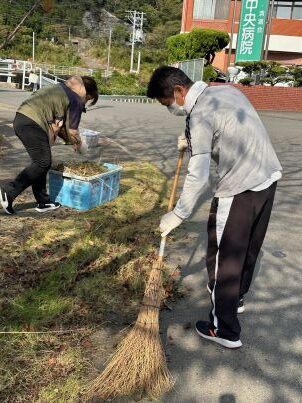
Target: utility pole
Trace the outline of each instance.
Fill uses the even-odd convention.
[[[137,74],[141,73],[140,72],[141,55],[141,48],[140,46],[138,57],[138,61]],[[143,37],[143,24],[144,22],[143,13],[142,16],[140,20],[140,32]],[[143,38],[142,39],[143,41]]]
[[[108,50],[107,65],[107,69],[106,74],[107,78],[109,77],[110,67],[110,57],[111,51],[112,35],[112,28],[110,28],[109,33],[109,37]]]
[[[32,61],[34,64],[35,60],[35,32],[33,32],[32,41]]]
[[[130,73],[132,73],[133,72],[134,56],[135,41],[136,23],[136,9],[133,13],[133,22],[132,39],[132,43],[131,56]]]
[[[135,11],[127,11],[127,15],[128,19],[132,24],[131,46],[131,54],[130,73],[139,73],[140,69],[141,51],[142,50],[139,51],[138,62],[138,66],[137,70],[134,70],[134,59],[135,43],[142,43],[143,41],[143,25],[145,17],[145,13],[134,10]]]
[[[68,27],[68,31],[69,43],[71,40],[71,27]]]

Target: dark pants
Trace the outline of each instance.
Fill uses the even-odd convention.
[[[16,134],[23,144],[31,159],[31,164],[27,167],[12,181],[8,182],[4,185],[4,189],[12,199],[14,199],[29,186],[32,186],[32,190],[35,198],[38,203],[44,203],[49,201],[49,197],[46,190],[46,185],[47,173],[51,165],[51,151],[47,133],[37,124],[31,119],[17,112],[14,122],[14,129]]]
[[[272,208],[277,184],[273,183],[270,187],[259,192],[247,191],[230,198],[213,198],[208,223],[208,239],[207,266],[209,278],[209,286],[213,291],[211,297],[213,308],[210,313],[210,320],[216,329],[218,336],[234,341],[239,339],[241,329],[237,316],[237,310],[239,299],[249,291],[256,262],[266,233]]]

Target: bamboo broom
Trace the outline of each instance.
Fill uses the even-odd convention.
[[[162,273],[163,260],[166,241],[166,237],[162,237],[157,261],[150,273],[141,307],[138,316],[136,323],[133,327],[120,343],[107,365],[105,369],[89,387],[86,395],[87,399],[94,397],[105,399],[128,395],[138,392],[145,393],[152,397],[157,397],[170,390],[174,383],[171,375],[167,367],[165,353],[161,341],[159,333],[159,309],[164,296]],[[173,209],[183,158],[184,151],[180,151],[176,171],[169,202],[168,211]]]

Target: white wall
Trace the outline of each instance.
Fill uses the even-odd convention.
[[[269,50],[272,51],[280,51],[298,53],[302,53],[302,37],[292,36],[275,35],[271,35],[270,37],[269,44]],[[234,34],[233,38],[232,49],[236,49],[237,35],[238,34]],[[228,50],[228,45],[227,48]]]

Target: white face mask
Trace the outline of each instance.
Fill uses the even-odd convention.
[[[186,115],[186,113],[183,106],[181,106],[177,104],[175,94],[175,90],[174,93],[174,101],[171,105],[167,106],[168,111],[172,114],[176,116],[182,116]]]
[[[168,111],[172,114],[177,116],[181,116],[185,114],[183,107],[184,106],[179,106],[176,102],[175,100],[171,105],[167,106]]]
[[[171,105],[167,106],[169,112],[174,115],[177,116],[182,116],[186,115],[186,113],[183,106],[178,105],[176,101],[175,92],[174,93],[174,101]]]

